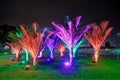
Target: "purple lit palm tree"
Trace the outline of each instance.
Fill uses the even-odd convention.
[[[72,56],[73,48],[76,44],[82,37],[85,32],[87,32],[87,30],[91,27],[89,25],[84,28],[85,29],[79,28],[78,27],[79,23],[81,18],[81,16],[77,16],[79,17],[76,17],[76,21],[74,25],[72,21],[68,21],[67,23],[68,25],[68,29],[62,25],[60,24],[56,24],[58,23],[52,22],[52,23],[56,29],[57,31],[56,30],[56,35],[66,44],[70,47],[69,48],[70,54],[69,52],[70,61],[69,59],[70,65],[72,63],[72,59],[73,55]]]
[[[50,51],[50,58],[53,59],[53,52],[57,45],[59,41],[59,38],[53,34],[51,39],[50,37],[49,40],[47,44],[48,47]]]
[[[54,33],[54,32],[50,30],[48,30],[47,26],[46,29],[45,27],[41,33],[42,33],[42,39],[40,41],[41,45],[39,47],[37,58],[40,59],[38,58],[42,58],[43,52],[46,46],[51,44],[52,45],[51,43],[53,42],[53,39],[48,38]],[[53,54],[52,49],[53,51],[53,47],[49,48],[51,52],[51,53],[53,56],[52,52]]]

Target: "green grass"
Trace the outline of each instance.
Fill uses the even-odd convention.
[[[12,56],[14,55],[3,54],[1,55],[0,53],[0,80],[102,80],[120,80],[120,61],[113,60],[99,59],[99,62],[97,64],[91,63],[91,58],[85,58],[75,59],[74,61],[75,63],[73,64],[75,65],[70,68],[64,68],[62,65],[62,60],[57,61],[50,63],[41,63],[37,66],[37,70],[34,70],[32,65],[30,70],[24,70],[25,64],[21,64],[20,66],[19,62],[15,61],[10,61],[12,60],[7,59],[7,57]]]

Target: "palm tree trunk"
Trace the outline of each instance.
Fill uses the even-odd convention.
[[[60,57],[63,57],[64,56],[63,52],[60,52]]]
[[[37,61],[36,63],[36,58],[33,58],[33,63],[34,69],[36,69]]]
[[[38,57],[42,58],[42,51],[40,52]]]
[[[53,49],[50,49],[50,58],[53,59]]]
[[[93,63],[97,63],[98,62],[99,52],[98,54],[99,50],[95,50],[94,56],[92,57],[92,61]]]
[[[44,48],[40,50],[39,49],[38,55],[39,53],[38,58],[42,58],[43,57],[42,53],[43,53]]]
[[[72,62],[72,50],[73,48],[71,46],[69,55],[70,59],[70,65]]]

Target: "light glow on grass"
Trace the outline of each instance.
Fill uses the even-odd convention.
[[[71,66],[71,63],[67,61],[68,62],[66,62],[63,64],[67,67]]]

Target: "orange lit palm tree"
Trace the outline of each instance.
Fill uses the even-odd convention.
[[[15,54],[15,58],[19,60],[19,55],[21,48],[22,47],[18,45],[20,44],[14,43],[5,43],[11,47],[12,53],[14,53],[15,51],[16,56]]]
[[[93,57],[92,58],[93,62],[96,62],[94,63],[98,62],[99,52],[100,48],[102,44],[109,34],[113,28],[111,27],[112,28],[107,28],[109,21],[104,21],[99,25],[91,24],[91,29],[88,30],[87,33],[84,34],[84,36],[90,43],[93,47],[95,52]]]
[[[64,55],[64,53],[62,52],[64,52],[66,47],[63,45],[61,44],[63,43],[59,43],[56,48],[57,48],[57,49],[60,53],[60,57],[63,57]]]
[[[27,50],[33,59],[33,65],[36,66],[37,62],[36,61],[39,49],[39,47],[43,44],[40,42],[43,42],[43,38],[44,32],[38,33],[37,30],[37,24],[35,23],[32,24],[33,29],[32,30],[34,31],[30,32],[30,31],[25,29],[22,25],[20,25],[20,29],[22,33],[21,37],[22,35],[22,38],[16,37],[18,36],[11,35],[11,37],[18,41],[22,47],[23,48]],[[47,35],[47,38],[50,34],[51,35],[51,33]]]
[[[11,42],[7,42],[5,43],[11,47],[11,52],[14,53],[15,53],[15,57],[18,61],[19,59],[19,55],[21,54],[19,54],[22,48],[18,41],[13,38],[9,38],[13,36],[18,36],[20,38],[21,37],[19,33],[21,31],[18,32],[17,30],[14,34],[14,32],[9,32],[8,37],[8,38],[10,41]],[[15,29],[18,30],[18,28]]]

